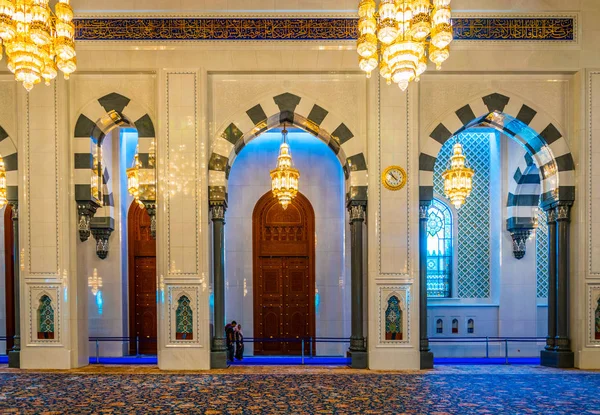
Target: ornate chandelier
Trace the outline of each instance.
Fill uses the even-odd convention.
[[[5,165],[3,160],[1,156],[0,157],[0,209],[7,205],[8,201],[7,200],[7,181],[6,176]]]
[[[390,85],[393,80],[404,91],[412,80],[418,81],[427,68],[427,56],[441,70],[441,65],[449,56],[449,45],[453,39],[451,20],[450,0],[380,0],[378,9],[375,0],[361,0],[359,7],[359,38],[357,44],[357,51],[360,56],[359,65],[369,78],[372,71],[380,65],[380,74]]]
[[[463,153],[463,149],[461,143],[456,143],[453,148],[453,155],[451,158],[450,169],[443,172],[442,177],[444,180],[444,192],[453,205],[458,209],[464,204],[466,199],[472,191],[472,179],[475,173],[473,169],[466,167],[466,158]]]
[[[127,180],[128,193],[132,196],[137,203],[141,204],[140,199],[140,173],[141,163],[139,160],[139,155],[137,149],[136,151],[132,167],[126,170]]]
[[[287,142],[287,136],[288,132],[284,126],[282,133],[282,144],[281,144],[276,168],[270,171],[273,196],[278,199],[284,210],[286,209],[298,192],[298,186],[300,174],[298,170],[293,167],[293,163],[289,145]]]
[[[14,74],[17,81],[22,82],[24,87],[29,91],[43,79],[47,85],[56,77],[58,68],[63,72],[66,80],[76,69],[76,55],[74,41],[73,11],[68,0],[59,0],[55,7],[55,14],[50,9],[49,0],[0,0],[0,60],[2,56],[2,45],[6,52],[8,69]]]

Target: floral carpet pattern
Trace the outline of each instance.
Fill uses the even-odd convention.
[[[150,373],[72,371],[58,372],[0,371],[0,414],[207,414],[485,414],[600,414],[600,373],[535,369],[470,370],[466,368],[420,372],[405,372],[388,373],[344,370],[292,371],[281,373],[263,373],[218,372],[188,374]]]

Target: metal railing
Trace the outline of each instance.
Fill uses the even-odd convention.
[[[484,337],[429,337],[429,343],[470,343],[481,344],[485,343],[485,358],[490,359],[490,344],[495,344],[504,345],[504,354],[505,364],[509,364],[509,343],[543,343],[545,346],[546,337],[493,337],[488,336]]]
[[[304,338],[244,338],[244,343],[267,343],[271,342],[286,343],[300,343],[300,354],[301,364],[304,365],[306,357],[313,358],[313,348],[319,343],[344,343],[349,344],[350,340],[347,338],[323,337],[306,337]],[[136,352],[135,357],[143,357],[140,353],[140,344],[146,342],[151,342],[156,343],[157,338],[141,338],[138,336],[134,337],[89,337],[89,341],[95,343],[95,363],[100,363],[100,344],[110,342],[135,343],[135,348]],[[305,352],[308,347],[308,353]]]

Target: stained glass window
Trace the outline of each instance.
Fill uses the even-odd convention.
[[[437,199],[434,199],[428,210],[427,235],[427,293],[428,297],[433,297],[442,298],[451,296],[451,291],[453,248],[452,233],[453,235],[452,213],[448,205]]]
[[[596,340],[600,340],[600,297],[598,300],[598,305],[595,311],[595,338]]]
[[[438,319],[436,323],[436,333],[438,334],[442,334],[443,332],[443,321],[442,319]]]
[[[176,312],[176,339],[183,340],[193,340],[193,312],[190,306],[190,299],[184,295],[179,298],[178,302],[178,306]]]
[[[38,323],[38,339],[54,339],[54,311],[52,307],[52,302],[51,298],[47,295],[43,295],[39,301],[39,306],[37,311]]]
[[[474,332],[474,321],[473,319],[469,319],[467,325],[467,331],[469,334],[473,334]]]
[[[387,307],[385,315],[386,317],[386,340],[402,340],[402,309],[401,311],[398,297],[394,295],[389,298]]]
[[[452,333],[454,334],[458,334],[459,330],[458,324],[458,320],[457,319],[453,319],[452,322]]]

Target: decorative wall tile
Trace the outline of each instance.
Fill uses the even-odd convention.
[[[458,288],[457,293],[459,298],[488,298],[490,294],[490,153],[490,131],[486,132],[466,132],[460,134],[458,140],[463,145],[464,153],[470,165],[475,171],[472,193],[458,212],[458,240],[456,245],[458,250],[458,259],[457,276]],[[444,195],[442,173],[449,167],[449,161],[455,140],[449,139],[441,148],[434,170],[434,189],[437,194]]]
[[[200,285],[168,285],[167,290],[168,324],[168,338],[167,347],[172,346],[190,345],[202,347],[199,340],[200,326],[198,315],[200,308]],[[184,332],[179,332],[180,328]],[[186,337],[182,334],[188,334]]]
[[[590,346],[596,347],[600,347],[600,283],[598,284],[592,284],[588,285],[588,325],[588,342]]]
[[[27,337],[26,341],[28,346],[55,344],[60,345],[61,341],[62,329],[61,320],[62,316],[61,301],[60,295],[61,289],[61,285],[57,284],[26,284],[27,300],[29,309]],[[45,335],[40,333],[48,333]]]
[[[378,287],[379,291],[378,306],[379,313],[378,322],[378,345],[384,345],[390,347],[396,346],[405,347],[410,344],[411,336],[411,328],[410,324],[411,318],[411,286],[406,284],[404,285],[381,285]]]

